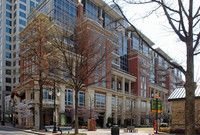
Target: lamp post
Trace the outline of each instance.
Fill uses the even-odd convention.
[[[56,83],[54,79],[54,85],[53,88],[54,86],[53,91],[50,91],[49,95],[52,95],[53,93],[54,105],[54,111],[53,115],[54,119],[53,125],[54,127],[53,128],[53,132],[51,133],[57,133],[56,126],[56,122],[57,124],[56,119],[56,95],[59,96],[60,96],[60,92],[56,93],[56,84],[55,83]]]
[[[54,97],[54,120],[53,124],[54,124],[53,132],[51,133],[57,133],[56,126],[56,92],[55,83],[55,79],[54,81],[54,95],[53,93]]]

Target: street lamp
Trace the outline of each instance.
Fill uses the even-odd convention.
[[[54,105],[54,111],[53,116],[54,114],[54,120],[53,124],[54,126],[52,134],[53,133],[57,133],[56,126],[56,95],[59,96],[60,96],[60,94],[59,89],[57,93],[56,94],[56,90],[55,79],[54,81],[54,90],[49,92],[49,95],[52,95],[53,93]]]

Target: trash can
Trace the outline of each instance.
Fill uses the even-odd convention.
[[[118,125],[113,125],[113,127],[111,129],[111,135],[119,135],[119,129]]]

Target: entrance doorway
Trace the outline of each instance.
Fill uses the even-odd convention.
[[[44,110],[43,113],[43,121],[44,125],[53,125],[53,110]]]
[[[104,120],[104,115],[105,113],[104,112],[100,112],[98,116],[98,119],[96,121],[98,127],[103,128]]]

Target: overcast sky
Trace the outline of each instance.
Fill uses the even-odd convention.
[[[155,48],[159,47],[164,51],[173,59],[185,68],[186,68],[186,53],[185,44],[179,40],[175,33],[174,33],[169,25],[167,20],[165,16],[163,14],[162,10],[158,11],[157,12],[150,15],[151,16],[145,16],[149,13],[148,11],[154,7],[156,6],[152,5],[139,5],[135,6],[121,4],[120,6],[122,6],[125,13],[129,20],[131,20],[132,24],[135,26],[144,34],[151,40],[156,44],[154,46]],[[195,81],[198,81],[200,84],[200,55],[199,55],[195,57]],[[197,2],[195,6],[199,8],[200,4],[199,0],[197,0]],[[199,30],[200,28],[200,23],[199,25]],[[183,79],[185,79],[184,76]]]

